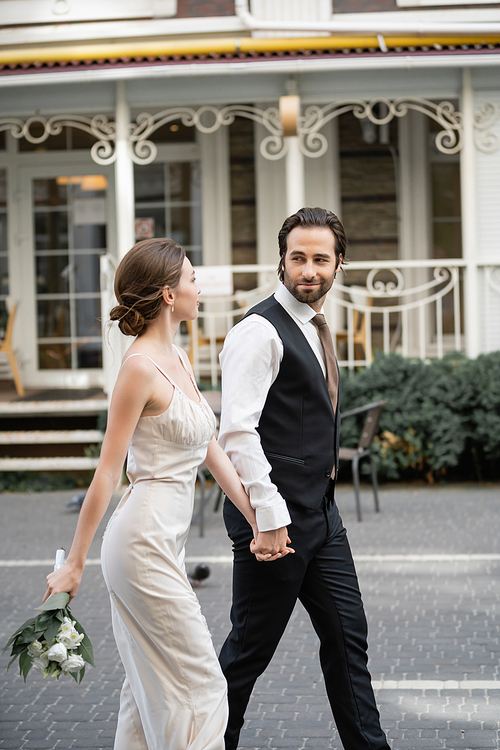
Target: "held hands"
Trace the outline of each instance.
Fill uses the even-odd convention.
[[[290,553],[295,553],[294,549],[288,546],[292,542],[288,536],[286,526],[275,530],[260,532],[254,528],[254,538],[250,545],[250,550],[259,562],[271,562],[280,559]]]

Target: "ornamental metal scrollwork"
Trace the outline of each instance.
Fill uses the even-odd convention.
[[[36,115],[24,121],[18,118],[0,118],[0,131],[9,131],[14,138],[19,139],[25,138],[29,143],[38,144],[45,142],[51,136],[60,135],[64,127],[75,128],[96,137],[96,141],[92,146],[90,150],[92,158],[97,164],[104,165],[110,164],[116,159],[116,152],[114,146],[116,135],[115,123],[108,120],[105,115],[97,115],[91,118],[75,115],[58,115],[48,118]],[[32,131],[33,127],[42,126],[42,132],[36,136]]]
[[[245,105],[229,105],[220,109],[210,105],[205,105],[197,109],[186,107],[177,107],[164,110],[155,114],[143,113],[138,116],[135,123],[130,124],[128,135],[131,157],[135,163],[144,165],[154,161],[157,154],[157,148],[155,144],[150,138],[158,130],[165,125],[178,120],[187,127],[194,127],[202,133],[213,133],[223,126],[227,126],[233,123],[236,117],[243,117],[262,125],[270,133],[261,141],[260,148],[261,153],[267,160],[278,160],[287,152],[288,144],[282,134],[279,112],[277,108],[269,108],[265,110]]]
[[[492,153],[500,148],[500,135],[491,131],[499,118],[500,110],[498,105],[491,102],[487,102],[482,105],[479,111],[475,115],[474,119],[475,139],[475,144],[478,149],[486,153]]]
[[[411,110],[420,112],[429,117],[439,124],[442,129],[436,134],[435,141],[437,149],[443,153],[450,154],[457,153],[462,148],[463,140],[462,115],[451,102],[444,101],[438,104],[431,101],[414,97],[401,97],[393,100],[378,98],[369,102],[356,99],[338,100],[323,107],[312,105],[306,108],[299,125],[299,142],[302,153],[310,158],[318,158],[327,151],[327,139],[320,131],[327,123],[344,114],[350,112],[359,120],[367,119],[375,125],[383,125],[392,121],[395,117],[400,118],[404,116]]]
[[[396,268],[376,268],[369,271],[365,288],[359,287],[352,287],[335,282],[335,292],[346,292],[350,300],[336,297],[336,302],[344,307],[373,313],[395,312],[423,307],[443,297],[458,284],[459,276],[459,270],[455,267],[446,268],[438,266],[433,269],[433,276],[431,280],[413,287],[405,288],[405,279],[401,270]],[[366,303],[365,298],[373,298],[384,299],[399,298],[403,300],[398,304],[385,307],[381,306],[372,307]],[[387,281],[376,280],[376,276],[381,273],[391,274],[395,277],[395,281],[391,280]],[[403,298],[418,295],[420,299],[405,302]],[[423,292],[427,293],[432,292],[429,296],[421,296]],[[356,297],[360,301],[355,301]]]
[[[450,102],[444,101],[439,104],[415,97],[402,97],[392,100],[380,98],[369,101],[357,99],[337,100],[323,107],[310,104],[299,119],[298,134],[299,147],[305,156],[315,158],[323,156],[328,148],[327,138],[321,131],[326,124],[350,111],[359,120],[367,120],[379,126],[405,116],[410,110],[421,112],[439,124],[442,129],[435,135],[435,143],[438,150],[446,154],[456,154],[463,146],[462,116]],[[134,122],[129,124],[127,135],[131,157],[136,164],[148,164],[156,159],[157,147],[150,138],[160,127],[177,120],[204,133],[212,133],[233,123],[236,117],[242,117],[262,125],[268,134],[260,142],[260,151],[263,157],[272,161],[280,160],[288,151],[290,141],[284,137],[278,107],[271,107],[265,110],[245,105],[230,105],[220,108],[210,105],[205,105],[198,108],[178,107],[167,109],[155,114],[141,113]],[[116,124],[100,113],[91,118],[75,115],[58,115],[48,118],[36,115],[24,120],[17,118],[0,118],[0,131],[9,131],[15,139],[25,139],[34,144],[43,143],[51,136],[60,134],[64,127],[75,128],[88,133],[97,139],[90,149],[92,160],[99,165],[109,165],[116,160]],[[483,152],[492,153],[500,147],[500,135],[492,131],[500,115],[500,106],[491,102],[483,104],[475,116],[475,146]],[[38,126],[42,131],[38,136],[32,131]]]

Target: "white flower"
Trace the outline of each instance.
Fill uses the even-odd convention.
[[[30,657],[34,658],[42,654],[44,649],[41,643],[37,640],[34,640],[28,647],[28,653]]]
[[[46,654],[49,660],[55,661],[60,663],[67,659],[67,650],[64,644],[60,643],[56,643],[50,647]]]
[[[60,666],[63,672],[64,673],[75,672],[80,670],[85,664],[84,659],[80,655],[76,654],[70,654],[66,660],[62,662]]]
[[[74,630],[74,622],[69,619],[68,617],[64,617],[63,621],[60,627],[57,635],[56,640],[60,640],[63,638],[68,638]]]
[[[60,636],[56,637],[58,641],[70,650],[76,649],[84,638],[84,634],[80,634],[75,630],[66,637]]]
[[[49,660],[46,653],[42,653],[41,655],[36,657],[32,659],[32,666],[35,671],[39,673],[43,674],[48,666]]]
[[[79,633],[74,627],[75,621],[71,621],[69,618],[65,617],[56,637],[56,640],[64,645],[68,649],[76,649],[83,639],[84,635]]]

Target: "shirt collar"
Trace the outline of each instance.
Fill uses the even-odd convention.
[[[281,283],[274,295],[276,300],[281,304],[290,315],[303,325],[308,324],[317,313],[306,303],[299,302],[288,290],[285,286]]]

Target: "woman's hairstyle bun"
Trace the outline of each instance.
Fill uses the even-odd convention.
[[[138,336],[145,330],[147,323],[141,312],[134,308],[129,308],[124,305],[117,305],[111,310],[110,315],[111,320],[118,320],[120,329],[125,335],[132,336]]]
[[[167,286],[173,289],[178,285],[184,260],[186,256],[184,249],[169,238],[155,238],[137,243],[122,259],[117,269],[114,284],[115,295],[118,303],[110,312],[110,320],[117,320],[121,332],[129,336],[139,336],[146,330],[148,323],[158,317],[161,311],[163,302],[163,289]]]

